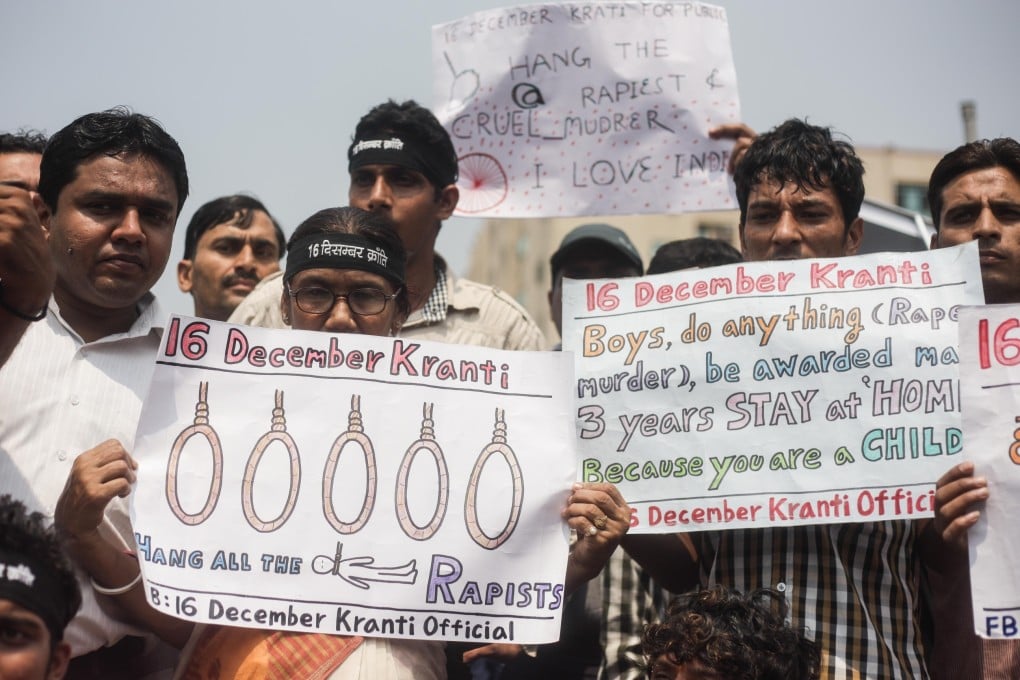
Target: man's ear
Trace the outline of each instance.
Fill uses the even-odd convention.
[[[845,242],[845,255],[849,256],[856,255],[861,245],[863,238],[863,228],[864,222],[862,218],[858,217],[853,222],[847,232]]]
[[[745,224],[743,220],[741,220],[738,225],[739,244],[740,246],[741,255],[746,258],[746,254],[747,252],[746,248],[745,235]]]
[[[399,314],[395,316],[395,317],[391,326],[390,333],[391,336],[397,336],[407,318]]]
[[[450,184],[442,189],[438,201],[438,213],[437,217],[441,221],[448,219],[454,211],[459,201],[459,187],[455,184]]]
[[[938,240],[939,232],[937,231],[933,233],[930,240],[929,249],[933,250],[939,248]]]
[[[45,236],[48,240],[50,233],[50,220],[52,215],[48,207],[43,200],[40,194],[33,192],[31,194],[34,208],[37,214]]]
[[[290,304],[291,298],[285,285],[281,294],[280,305],[280,311],[283,322],[288,326],[292,326],[292,320],[290,316]]]
[[[177,280],[179,288],[183,293],[190,293],[192,286],[192,277],[193,261],[188,259],[182,259],[177,266]]]
[[[65,676],[69,662],[71,649],[68,643],[62,641],[54,647],[47,672],[46,680],[61,680]]]

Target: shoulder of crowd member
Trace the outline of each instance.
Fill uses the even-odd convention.
[[[229,323],[279,329],[288,327],[283,321],[280,309],[280,301],[283,290],[283,272],[279,271],[263,278],[249,294],[242,301],[228,319]]]
[[[456,310],[476,308],[478,312],[478,321],[486,326],[486,330],[493,338],[492,347],[511,350],[543,350],[546,346],[543,334],[525,308],[504,291],[496,287],[456,277],[447,270],[447,279],[449,294],[449,304]],[[500,345],[499,338],[503,339]]]

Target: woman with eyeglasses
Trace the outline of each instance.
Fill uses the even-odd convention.
[[[110,591],[124,618],[177,646],[184,645],[175,677],[182,680],[231,679],[317,678],[323,680],[443,680],[447,677],[444,643],[424,640],[369,638],[192,624],[149,607],[144,597],[126,597],[128,590]],[[283,318],[293,329],[386,336],[396,334],[411,310],[405,282],[406,252],[398,235],[383,217],[358,209],[346,207],[321,210],[299,225],[289,240],[281,307]],[[628,528],[630,511],[614,486],[607,484],[575,484],[562,515],[577,536],[568,565],[564,590],[567,594],[598,574]],[[497,656],[517,653],[517,645],[490,645],[474,653]]]
[[[303,222],[290,237],[281,306],[283,320],[294,329],[377,335],[395,335],[410,311],[409,298],[404,279],[405,250],[395,231],[378,216],[355,208],[333,208],[320,211]]]
[[[281,307],[283,320],[294,329],[387,336],[396,333],[411,309],[404,276],[405,249],[390,224],[374,214],[350,207],[321,210],[299,225],[289,240]],[[200,625],[185,648],[177,678],[329,678],[333,680],[360,678],[446,678],[444,643],[418,640],[369,638]]]

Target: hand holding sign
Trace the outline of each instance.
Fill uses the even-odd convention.
[[[939,479],[936,486],[935,504],[936,510],[934,522],[937,534],[944,542],[956,550],[963,551],[967,550],[967,532],[978,521],[980,514],[977,504],[984,502],[988,497],[988,481],[983,477],[975,476],[975,465],[968,461],[954,466]]]

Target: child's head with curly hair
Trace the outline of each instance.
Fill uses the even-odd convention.
[[[760,589],[746,595],[718,586],[677,597],[669,606],[663,623],[649,625],[643,636],[642,645],[650,677],[654,680],[815,680],[819,676],[820,653],[816,644],[786,623],[787,605],[783,596],[772,590]]]

